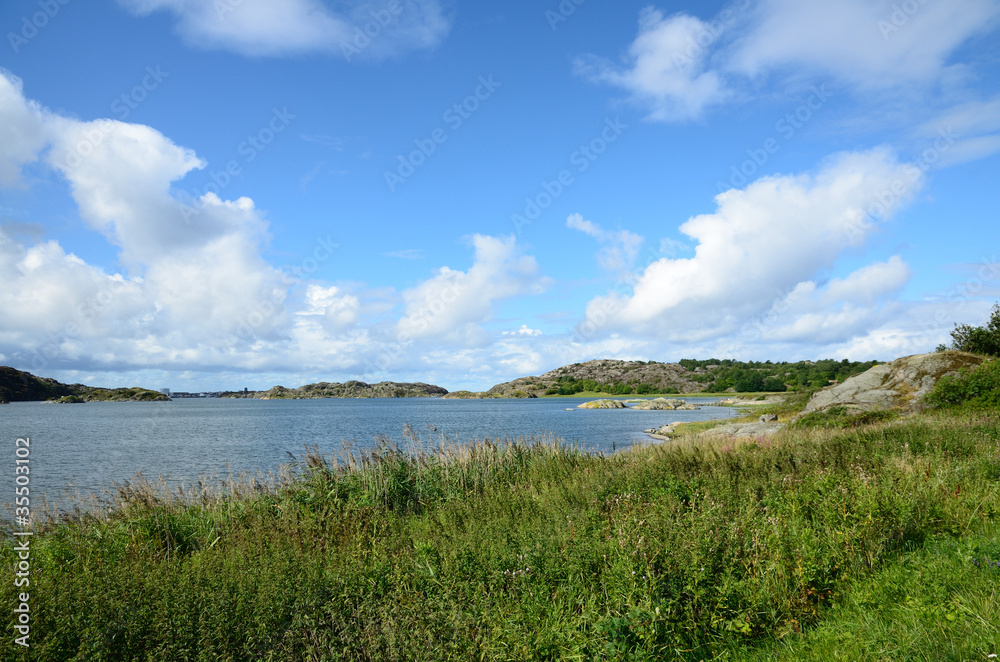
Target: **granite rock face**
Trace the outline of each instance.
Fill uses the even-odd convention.
[[[878,365],[863,373],[849,378],[842,383],[817,392],[806,405],[803,414],[840,407],[857,412],[893,409],[908,412],[917,410],[920,405],[920,400],[942,376],[956,374],[962,369],[973,369],[987,359],[983,356],[957,351],[945,351],[904,357],[887,364]]]
[[[696,410],[701,408],[697,406],[687,403],[683,400],[679,399],[654,398],[656,399],[644,400],[634,405],[630,408],[638,410]]]

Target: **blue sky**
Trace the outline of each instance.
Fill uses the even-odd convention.
[[[1000,162],[999,0],[804,3],[784,0],[689,3],[507,2],[260,0],[11,0],[0,12],[0,363],[71,382],[196,390],[347,380],[417,380],[473,390],[593,357],[672,361],[687,357],[750,360],[887,359],[932,350],[957,322],[983,323],[1000,293],[997,220]]]

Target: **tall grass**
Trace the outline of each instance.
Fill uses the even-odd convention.
[[[410,449],[384,443],[370,452],[323,457],[314,449],[278,478],[221,490],[202,488],[171,496],[142,483],[122,487],[108,510],[50,522],[33,542],[31,660],[277,660],[758,659],[807,657],[824,645],[861,629],[857,659],[880,659],[879,646],[903,632],[917,648],[950,645],[956,659],[980,659],[996,651],[996,570],[964,559],[1000,556],[994,542],[1000,505],[1000,422],[994,412],[930,417],[846,429],[791,430],[763,440],[683,440],[606,457],[591,455],[553,439],[491,441],[421,453],[418,437],[409,430]],[[0,588],[5,605],[15,600],[11,581]],[[4,572],[13,575],[9,541],[5,541]],[[908,603],[914,617],[891,626]]]

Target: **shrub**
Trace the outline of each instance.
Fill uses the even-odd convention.
[[[971,370],[964,369],[957,375],[947,375],[941,378],[924,398],[924,403],[933,408],[969,407],[974,409],[995,408],[1000,407],[1000,361],[990,360]]]
[[[967,324],[959,325],[951,332],[953,349],[992,356],[1000,356],[1000,304],[995,304],[990,318],[985,326],[975,327]]]

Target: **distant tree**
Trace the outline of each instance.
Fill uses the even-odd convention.
[[[994,305],[990,318],[986,325],[975,327],[967,324],[957,325],[951,333],[953,349],[992,356],[1000,356],[1000,303]]]

